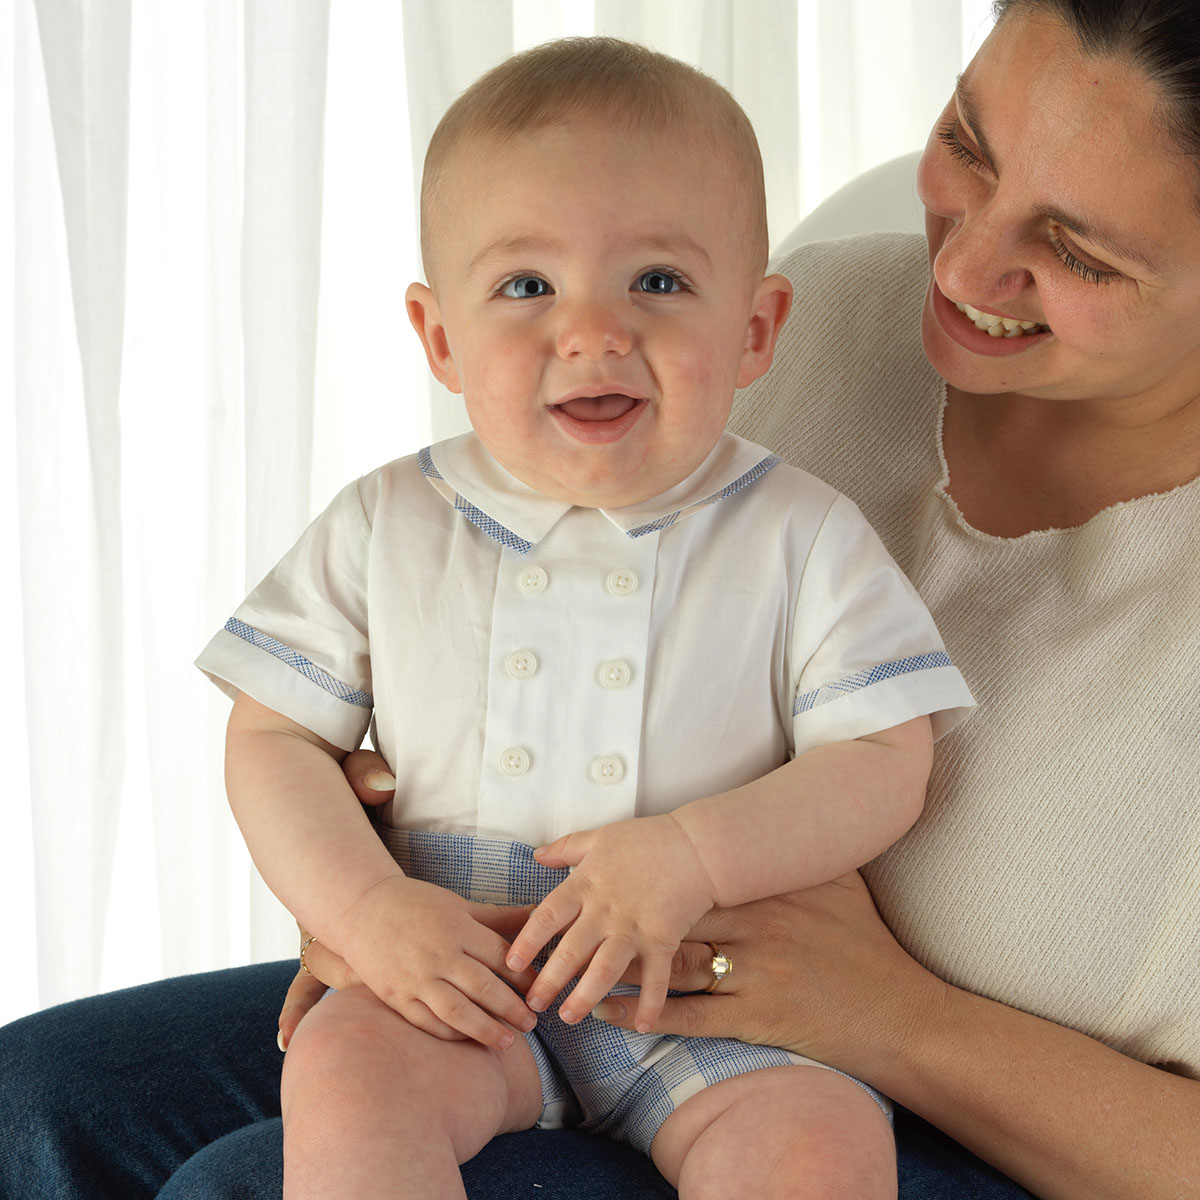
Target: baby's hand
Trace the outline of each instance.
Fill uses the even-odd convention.
[[[371,990],[415,1026],[446,1040],[469,1038],[497,1049],[505,1049],[514,1042],[512,1027],[526,1032],[533,1028],[537,1018],[505,980],[524,992],[535,979],[534,973],[507,967],[508,943],[478,918],[487,917],[487,906],[467,902],[446,889],[397,874],[384,879],[361,898],[347,913],[343,926],[347,960]]]
[[[604,997],[634,959],[640,960],[641,992],[634,1023],[639,1030],[649,1031],[665,1003],[672,959],[683,937],[713,905],[713,888],[691,844],[674,818],[669,815],[624,821],[595,830],[572,834],[534,852],[539,862],[551,868],[570,866],[576,869],[538,905],[514,941],[506,962],[511,969],[524,969],[555,934],[564,935],[526,995],[529,1008],[542,1012],[573,976],[582,976],[559,1010],[567,1023],[580,1021]]]

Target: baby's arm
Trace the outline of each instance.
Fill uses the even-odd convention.
[[[635,1021],[639,1028],[650,1029],[664,1002],[671,961],[681,939],[709,907],[725,907],[826,882],[862,865],[900,837],[921,813],[932,757],[931,722],[926,716],[874,734],[814,748],[757,780],[727,792],[693,801],[664,816],[637,819],[567,836],[538,851],[538,860],[548,866],[577,868],[538,907],[513,943],[509,967],[525,966],[555,933],[566,931],[526,998],[532,1008],[543,1009],[574,975],[583,976],[559,1011],[566,1021],[580,1020],[607,992],[634,958],[640,959],[641,995]]]
[[[301,924],[347,961],[372,991],[416,1026],[442,1038],[466,1036],[501,1049],[512,1043],[513,1034],[502,1021],[521,1029],[531,1028],[535,1017],[497,973],[524,990],[533,976],[505,966],[506,941],[475,919],[472,905],[447,890],[404,876],[377,836],[340,770],[345,753],[302,726],[239,693],[227,728],[226,780],[231,806],[257,867],[270,888]]]

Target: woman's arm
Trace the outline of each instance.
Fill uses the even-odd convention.
[[[1200,1195],[1200,1083],[1139,1063],[1079,1033],[951,986],[932,975],[905,953],[884,925],[861,878],[855,873],[828,885],[712,914],[698,928],[697,937],[716,942],[736,966],[718,993],[669,999],[655,1031],[698,1036],[731,1036],[759,1043],[783,1045],[847,1071],[891,1096],[1045,1200],[1171,1200]],[[701,989],[710,979],[708,946],[689,941],[676,959],[672,988]],[[629,1026],[632,1016],[620,1001],[608,1000],[597,1013]]]

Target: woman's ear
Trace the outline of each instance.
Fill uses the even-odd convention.
[[[752,305],[751,315],[736,382],[738,388],[745,387],[763,375],[771,365],[776,341],[790,310],[793,293],[792,283],[784,275],[772,274],[763,279],[756,290]]]
[[[413,283],[407,288],[405,304],[410,321],[422,343],[430,368],[437,379],[452,393],[462,393],[462,388],[436,298],[430,288],[423,284]]]

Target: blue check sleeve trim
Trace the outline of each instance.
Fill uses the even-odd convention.
[[[293,649],[236,618],[230,618],[225,625],[226,630],[249,644],[266,651],[332,695],[348,704],[365,708],[373,708],[373,697],[370,693],[356,689],[340,681],[317,666]]]
[[[794,701],[793,716],[798,715],[885,680],[918,671],[952,666],[949,655],[942,650],[880,664],[798,696]]]

